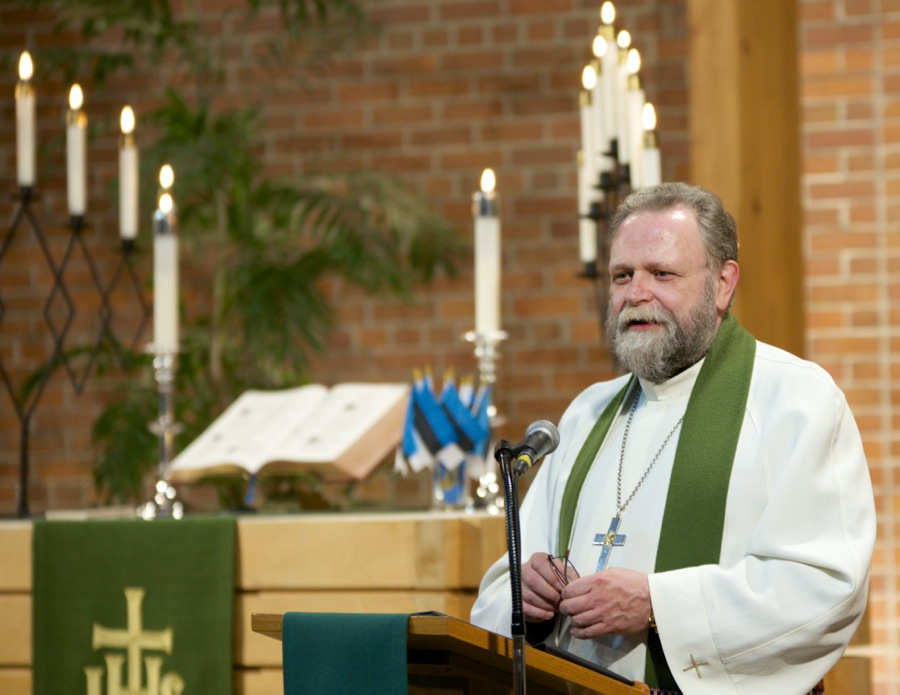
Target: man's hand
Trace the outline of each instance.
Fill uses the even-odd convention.
[[[571,634],[578,639],[587,639],[606,634],[630,634],[647,629],[651,610],[649,586],[647,575],[641,572],[619,568],[611,568],[574,580],[561,590],[561,600],[556,606],[561,614],[569,617],[572,625]]]
[[[558,612],[562,592],[567,582],[578,578],[578,574],[571,565],[564,567],[563,561],[546,553],[536,553],[521,566],[523,609],[526,620],[542,622],[551,619]]]

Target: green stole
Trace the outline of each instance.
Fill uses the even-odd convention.
[[[727,495],[734,457],[747,403],[757,341],[727,313],[705,359],[690,397],[678,441],[658,545],[655,573],[719,562]],[[576,458],[563,494],[559,533],[559,553],[568,547],[581,488],[615,418],[619,411],[634,380],[633,376],[626,385],[609,403],[595,424]],[[650,631],[648,639],[648,655],[645,679],[651,688],[676,689],[677,685],[666,663],[656,631]]]

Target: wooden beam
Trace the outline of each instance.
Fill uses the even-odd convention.
[[[718,193],[738,224],[741,276],[733,313],[758,338],[802,356],[804,352],[804,269],[802,249],[801,173],[796,2],[783,0],[687,0],[692,36],[690,58],[691,182]]]

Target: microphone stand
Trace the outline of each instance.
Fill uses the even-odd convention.
[[[511,635],[513,643],[513,694],[518,695],[525,695],[526,690],[525,671],[525,624],[522,597],[521,550],[519,514],[517,487],[518,474],[513,470],[514,455],[509,442],[501,439],[496,446],[494,456],[499,465],[499,469],[504,483],[507,539],[512,600],[511,623]]]

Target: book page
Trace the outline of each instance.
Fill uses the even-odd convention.
[[[306,422],[329,393],[327,387],[320,385],[307,385],[298,388],[268,391],[248,390],[239,397],[195,440],[174,458],[170,468],[173,478],[186,477],[192,471],[199,473],[204,469],[237,466],[253,474],[270,459],[273,447],[285,434]]]
[[[404,407],[409,388],[406,384],[345,383],[334,386],[329,393],[305,419],[297,421],[284,433],[276,447],[271,452],[270,460],[313,464],[335,462],[353,445],[370,435],[382,438],[382,433],[372,432],[389,411]],[[397,431],[383,434],[396,443],[401,440],[402,424]]]

